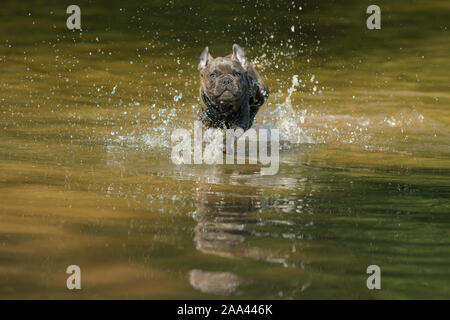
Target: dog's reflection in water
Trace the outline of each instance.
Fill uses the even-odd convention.
[[[216,195],[207,192],[198,196],[204,200],[203,207],[197,209],[194,215],[197,225],[195,228],[195,236],[196,248],[204,253],[217,255],[225,257],[241,257],[246,255],[246,248],[242,246],[245,239],[245,229],[247,225],[257,223],[256,219],[248,217],[246,213],[251,210],[251,203],[250,199],[246,197],[236,198],[230,201],[227,196],[223,196],[218,199]]]
[[[256,196],[261,193],[261,187],[257,182],[252,180],[259,176],[259,168],[252,168],[248,166],[242,166],[238,168],[230,166],[211,166],[204,169],[198,178],[197,199],[197,208],[193,216],[196,222],[194,241],[198,250],[206,254],[211,254],[228,258],[245,258],[273,262],[277,259],[262,248],[248,246],[245,242],[250,235],[249,226],[260,223],[260,220],[250,213],[261,209],[261,197]],[[190,272],[190,282],[193,287],[205,293],[222,294],[231,294],[236,292],[243,279],[232,273],[195,269]]]

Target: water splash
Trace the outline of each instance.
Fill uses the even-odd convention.
[[[275,104],[275,108],[271,110],[268,103],[263,107],[265,109],[259,117],[261,118],[260,124],[254,127],[260,128],[271,129],[280,129],[280,138],[284,146],[288,146],[290,144],[313,144],[314,142],[312,138],[306,134],[300,126],[298,122],[303,123],[307,112],[306,108],[298,112],[293,109],[291,99],[292,94],[297,91],[297,87],[299,87],[298,75],[294,75],[292,78],[292,86],[288,89],[286,99],[281,103]]]
[[[179,109],[175,107],[155,110],[155,104],[152,104],[149,111],[153,113],[151,125],[145,128],[141,126],[131,133],[123,133],[117,132],[107,140],[109,145],[114,144],[143,150],[156,149],[168,150],[171,146],[170,136],[173,130],[180,127],[189,130],[193,130],[193,122],[181,119],[179,116]],[[283,148],[289,149],[292,145],[306,144],[310,144],[314,143],[313,139],[305,133],[300,126],[304,121],[307,111],[306,109],[297,111],[293,109],[291,98],[299,85],[298,75],[292,76],[292,83],[290,88],[288,88],[286,97],[282,103],[277,103],[271,111],[270,103],[266,103],[259,112],[257,116],[258,123],[255,123],[253,129],[280,129],[280,142]],[[196,119],[194,114],[192,120]],[[176,97],[182,97],[181,94]]]

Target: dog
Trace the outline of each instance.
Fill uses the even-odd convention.
[[[225,57],[212,58],[207,46],[200,55],[200,61],[198,67],[201,85],[200,92],[204,106],[201,106],[200,113],[200,119],[206,128],[237,129],[241,128],[244,131],[248,130],[252,125],[259,108],[267,101],[269,94],[269,88],[255,69],[247,60],[244,49],[235,43],[232,48],[232,54]]]

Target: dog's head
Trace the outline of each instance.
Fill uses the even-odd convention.
[[[246,58],[244,50],[235,43],[233,46],[233,53],[231,56],[214,58],[210,55],[208,47],[205,48],[201,54],[198,68],[200,72],[201,84],[204,93],[214,106],[230,106],[239,104],[247,95],[247,68],[248,64]]]

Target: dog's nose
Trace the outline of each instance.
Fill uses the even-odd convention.
[[[227,86],[231,84],[231,82],[232,82],[230,78],[226,77],[222,79],[222,84],[223,86]]]

